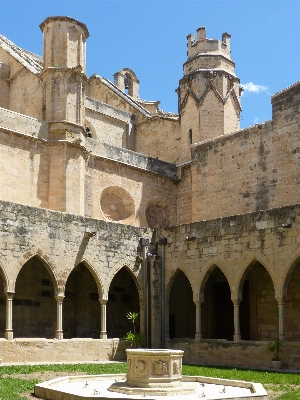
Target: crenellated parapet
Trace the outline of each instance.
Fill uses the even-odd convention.
[[[213,39],[206,38],[206,27],[201,27],[197,29],[197,40],[196,42],[195,37],[192,33],[187,36],[188,43],[187,46],[188,46],[188,50],[187,54],[189,59],[201,54],[208,54],[206,55],[213,54],[222,55],[227,58],[231,60],[230,49],[230,41],[231,35],[226,32],[222,34],[222,41]]]
[[[222,135],[239,130],[239,124],[241,107],[240,96],[240,82],[235,73],[235,64],[231,58],[230,45],[230,34],[224,32],[221,40],[207,39],[205,26],[197,29],[197,41],[192,33],[187,36],[187,45],[188,49],[187,53],[188,59],[183,65],[183,77],[179,82],[179,86],[177,90],[178,96],[178,105],[183,136],[185,140],[184,160],[186,161],[190,158],[189,149],[186,147],[198,142],[209,140]]]

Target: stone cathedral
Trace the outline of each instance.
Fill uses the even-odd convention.
[[[129,67],[115,73],[113,82],[99,75],[86,76],[86,42],[90,34],[85,24],[69,17],[48,17],[40,26],[43,36],[43,56],[33,54],[0,35],[0,357],[4,362],[55,361],[92,361],[124,358],[125,334],[132,328],[125,314],[134,311],[140,313],[139,330],[146,336],[146,347],[184,349],[186,361],[210,364],[261,367],[270,367],[272,355],[266,351],[266,344],[279,338],[285,341],[282,365],[292,369],[300,366],[300,140],[300,81],[272,96],[272,120],[240,131],[241,87],[230,52],[230,35],[224,32],[220,40],[207,39],[204,26],[187,36],[188,51],[176,92],[178,96],[178,114],[161,111],[158,101],[147,101],[139,97],[139,79]]]

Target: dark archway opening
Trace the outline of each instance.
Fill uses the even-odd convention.
[[[300,289],[300,262],[298,262],[291,275],[288,283],[287,290],[287,295],[285,303],[285,339],[288,341],[294,341],[300,342],[300,295],[299,297]]]
[[[6,326],[6,294],[4,291],[4,287],[3,280],[0,276],[0,337],[4,337],[4,334]]]
[[[242,291],[242,300],[240,304],[240,324],[241,340],[263,340],[275,340],[278,336],[278,305],[275,296],[275,292],[273,283],[269,273],[262,264],[258,262],[254,262],[246,273]]]
[[[241,340],[250,340],[251,336],[250,335],[250,301],[249,284],[249,280],[245,280],[243,285],[242,296],[242,300],[240,303],[239,313],[240,317],[240,326]]]
[[[232,342],[234,333],[234,321],[233,304],[231,300],[231,296],[230,287],[226,278],[222,271],[216,266],[211,273],[206,283],[204,291],[204,301],[201,307],[201,317],[202,337],[209,339],[226,339]]]
[[[26,262],[20,271],[17,278],[15,288],[15,292],[13,300],[13,325],[14,337],[51,338],[55,338],[56,322],[56,302],[54,296],[54,286],[50,275],[47,269],[41,260],[35,256]]]
[[[65,290],[65,298],[63,302],[63,324],[64,338],[91,338],[98,339],[100,336],[100,306],[98,289],[94,278],[92,274],[84,264],[80,262],[74,269],[69,276],[67,282]]]
[[[179,271],[173,281],[170,292],[169,301],[169,333],[170,339],[177,338],[195,338],[196,320],[196,308],[193,299],[193,294],[191,285],[185,274],[181,271]]]
[[[117,272],[112,281],[109,289],[107,307],[107,334],[108,338],[123,338],[127,332],[133,329],[130,321],[125,317],[128,312],[140,312],[139,294],[134,280],[124,266],[120,271]]]

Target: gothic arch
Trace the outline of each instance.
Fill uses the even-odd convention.
[[[116,269],[111,277],[109,284],[108,283],[107,293],[114,277],[115,277],[118,272],[124,268],[129,274],[133,280],[135,284],[139,295],[139,299],[140,305],[142,305],[143,299],[143,291],[139,281],[136,274],[134,273],[132,269],[127,263],[123,264]]]
[[[166,296],[166,300],[169,301],[169,297],[171,288],[174,281],[177,275],[181,272],[185,275],[189,282],[191,286],[193,294],[195,290],[196,289],[194,289],[190,279],[189,279],[188,275],[184,270],[183,268],[178,267],[173,273],[169,279],[169,280],[166,286],[165,290]]]
[[[278,304],[276,300],[276,286],[268,265],[268,260],[259,254],[251,254],[248,255],[237,277],[235,298],[238,302],[239,306],[241,340],[274,340],[278,334]]]
[[[123,264],[122,267],[115,270],[113,275],[110,280],[108,287],[107,317],[107,334],[109,338],[117,338],[115,337],[123,338],[128,331],[132,330],[132,323],[126,318],[127,312],[135,312],[139,313],[140,317],[139,319],[140,327],[144,318],[143,299],[142,290],[139,282],[136,276],[132,270],[127,264]]]
[[[285,326],[285,336],[286,340],[294,342],[299,342],[300,338],[300,302],[299,298],[300,280],[300,256],[299,254],[295,258],[294,256],[292,262],[288,266],[288,268],[283,277],[282,282],[281,289],[277,299],[282,303],[284,302],[285,316],[284,322]]]
[[[257,262],[261,264],[266,270],[269,274],[271,278],[275,291],[276,289],[275,281],[270,270],[269,264],[270,264],[269,260],[265,257],[263,256],[259,253],[255,252],[250,254],[244,259],[243,263],[243,267],[238,271],[237,272],[236,284],[235,288],[236,288],[235,294],[237,298],[241,300],[240,295],[241,297],[241,290],[242,290],[245,279],[249,271]]]
[[[107,298],[107,296],[105,297],[105,291],[100,277],[97,270],[94,267],[92,261],[89,257],[85,257],[81,259],[81,261],[76,264],[69,272],[65,279],[65,280],[62,287],[64,292],[66,284],[70,275],[74,270],[80,263],[84,264],[92,275],[96,283],[99,295],[99,298],[103,298]]]
[[[13,310],[12,317],[14,333],[14,337],[38,337],[53,338],[55,334],[56,324],[56,302],[54,297],[59,293],[60,288],[57,277],[50,259],[41,249],[33,248],[21,257],[18,261],[15,278],[13,285]]]
[[[202,278],[199,287],[199,301],[201,309],[201,325],[203,338],[208,339],[220,339],[233,340],[234,328],[234,320],[232,296],[232,285],[229,278],[228,269],[224,263],[220,262],[217,256],[208,261],[202,271]]]
[[[194,292],[190,280],[186,274],[181,268],[177,268],[168,283],[166,305],[169,317],[169,336],[171,339],[176,338],[188,338],[195,339],[196,324],[196,307],[193,294]]]
[[[69,271],[68,275],[65,279],[64,286],[64,290],[63,312],[64,316],[63,321],[64,338],[91,338],[95,339],[99,338],[101,313],[101,309],[99,300],[103,300],[103,290],[102,283],[97,271],[89,258],[84,257]]]
[[[59,284],[59,280],[55,272],[56,267],[54,263],[55,262],[52,262],[50,258],[42,249],[38,248],[33,248],[28,251],[21,257],[19,259],[17,263],[17,270],[15,278],[13,282],[12,283],[12,290],[15,291],[15,289],[16,281],[21,270],[24,265],[31,259],[35,257],[37,257],[43,264],[47,270],[52,280],[54,287],[54,292],[57,296],[60,292],[61,285]]]
[[[230,288],[232,294],[232,284],[227,273],[228,269],[229,269],[218,257],[214,257],[214,258],[209,260],[201,269],[201,273],[202,277],[199,284],[199,295],[200,303],[203,298],[205,286],[210,275],[213,271],[216,268],[220,268],[219,269],[224,275],[225,276]]]
[[[285,299],[287,295],[287,290],[290,279],[292,274],[299,263],[300,261],[300,256],[299,252],[293,252],[290,256],[287,265],[288,265],[287,270],[286,270],[282,280],[282,284],[279,289],[277,295],[278,298]]]
[[[1,276],[5,292],[10,290],[10,285],[8,277],[6,271],[3,266],[4,264],[4,263],[0,258],[0,276]]]

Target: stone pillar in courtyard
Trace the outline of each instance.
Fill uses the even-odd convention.
[[[63,304],[64,296],[62,295],[57,295],[55,297],[57,304],[57,328],[55,334],[55,338],[59,340],[62,340],[63,338],[63,329],[62,322]]]
[[[107,299],[101,299],[99,300],[101,307],[101,320],[100,335],[100,339],[107,339],[106,316],[106,309]]]
[[[201,307],[202,301],[197,301],[196,303],[195,301],[196,309],[196,325],[195,340],[200,340],[202,339],[201,324]]]
[[[12,291],[7,291],[6,294],[6,321],[5,338],[8,340],[13,340],[12,318],[12,312],[13,298],[14,292]]]
[[[234,310],[234,341],[236,342],[241,340],[240,327],[240,321],[239,310],[240,300],[233,300]]]
[[[279,339],[284,340],[285,338],[284,319],[284,299],[280,298],[278,300],[277,298],[278,306],[278,325]]]

